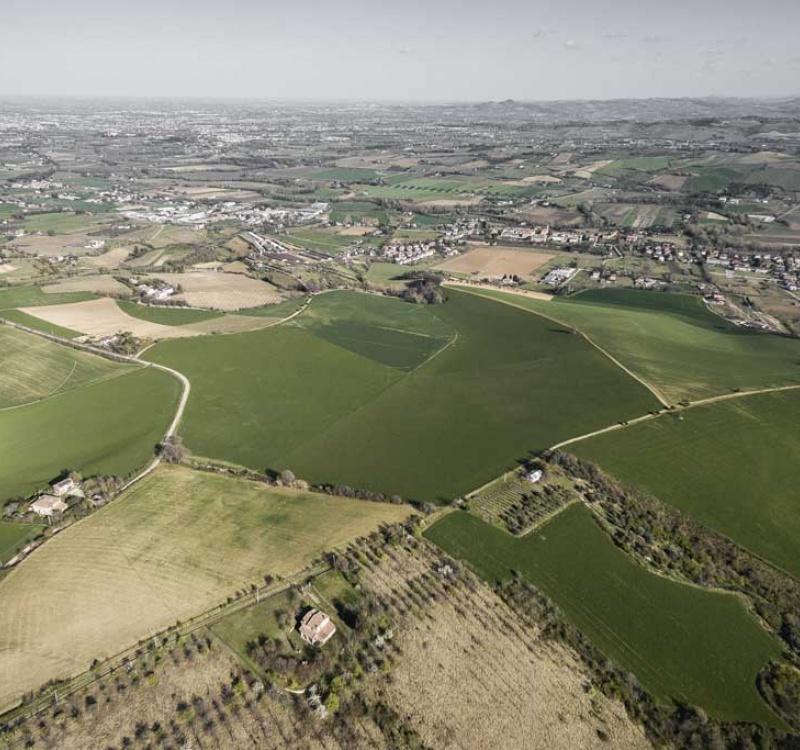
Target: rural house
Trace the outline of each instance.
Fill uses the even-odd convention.
[[[533,470],[526,474],[526,478],[529,482],[533,483],[537,483],[541,480],[543,476],[543,472],[540,470]]]
[[[77,483],[71,478],[67,478],[52,485],[53,494],[58,497],[69,496],[79,490]]]
[[[52,495],[43,495],[38,497],[35,501],[30,504],[30,509],[40,517],[52,518],[55,513],[60,513],[68,509],[69,506],[59,497]]]
[[[321,646],[329,641],[336,631],[336,627],[328,615],[316,609],[312,609],[304,615],[298,628],[301,638],[306,642],[313,646]]]

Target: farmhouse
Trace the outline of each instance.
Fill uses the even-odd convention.
[[[541,480],[543,476],[543,472],[540,470],[534,470],[526,474],[526,478],[529,482],[533,483],[537,483]]]
[[[298,628],[301,638],[306,642],[314,646],[321,646],[329,641],[336,631],[336,627],[328,615],[316,609],[312,609],[304,615]]]
[[[68,509],[69,506],[59,497],[52,495],[42,495],[30,504],[30,509],[40,517],[52,518],[55,513],[60,513]]]
[[[78,484],[71,478],[67,478],[63,480],[55,483],[52,486],[53,495],[60,497],[72,495],[79,490]]]

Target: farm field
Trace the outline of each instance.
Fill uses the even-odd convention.
[[[517,275],[521,277],[533,278],[535,271],[550,260],[554,255],[509,247],[495,246],[493,247],[477,247],[461,255],[449,259],[438,265],[439,269],[460,274],[469,274],[483,278],[487,277],[498,278],[508,275]]]
[[[124,374],[133,368],[48,341],[38,336],[15,329],[9,326],[0,326],[0,409],[23,405]]]
[[[0,312],[17,308],[89,301],[95,299],[95,295],[88,293],[45,294],[38,286],[16,286],[0,290]]]
[[[411,513],[407,506],[373,503],[309,494],[164,465],[131,489],[127,495],[55,537],[0,582],[0,596],[5,604],[0,610],[0,706],[49,679],[68,676],[86,669],[93,658],[113,654],[158,630],[205,611],[237,591],[263,580],[265,574],[286,576],[300,571],[326,550],[342,547],[386,522],[400,521]]]
[[[584,688],[590,678],[574,652],[545,637],[534,624],[520,622],[520,617],[483,583],[474,580],[450,582],[445,591],[431,572],[441,559],[431,544],[411,554],[397,547],[377,566],[362,570],[363,587],[390,601],[415,602],[414,613],[398,617],[392,628],[401,654],[381,694],[400,713],[407,716],[429,748],[473,750],[547,748],[558,750],[614,748],[633,750],[650,747],[641,729],[627,716],[621,703]],[[436,601],[420,601],[420,591],[436,591]]]
[[[151,368],[132,368],[128,374],[94,383],[33,404],[0,412],[0,434],[14,436],[13,441],[7,441],[0,456],[0,502],[18,496],[27,496],[46,485],[66,469],[75,470],[85,475],[104,474],[126,477],[145,465],[153,456],[155,446],[162,438],[172,418],[180,394],[180,384],[173,376]]]
[[[671,415],[571,445],[569,450],[600,465],[619,479],[638,486],[686,512],[702,523],[721,532],[755,553],[800,578],[800,501],[797,494],[800,471],[796,458],[800,447],[797,425],[800,418],[800,390],[752,396],[703,406],[683,411],[679,418]]]
[[[474,293],[494,299],[501,299],[576,327],[663,394],[668,401],[695,400],[732,392],[736,389],[755,389],[796,384],[800,383],[800,341],[742,329],[707,310],[699,297],[625,290],[603,290],[582,293],[566,300],[557,298],[545,304],[532,299],[477,288]]]
[[[6,321],[24,326],[28,328],[46,333],[66,339],[73,339],[78,338],[83,335],[81,332],[55,325],[20,310],[12,310],[0,310],[0,317]]]
[[[451,513],[425,532],[426,536],[455,558],[466,560],[490,583],[510,578],[515,570],[540,589],[610,658],[633,673],[650,692],[664,700],[670,699],[698,706],[719,719],[781,725],[756,690],[756,676],[769,660],[780,656],[780,646],[751,616],[737,597],[680,584],[645,571],[612,544],[584,505],[572,505],[529,537],[516,539],[464,512]]]
[[[238,274],[230,274],[205,271],[178,274],[170,273],[154,273],[154,277],[174,285],[179,285],[184,291],[175,298],[185,300],[190,306],[228,311],[236,311],[243,308],[254,307],[280,302],[284,299],[275,287],[265,282]]]
[[[194,386],[181,431],[188,447],[197,454],[220,458],[255,468],[290,469],[308,481],[337,483],[431,501],[463,494],[493,478],[530,452],[657,407],[652,395],[584,341],[544,319],[471,295],[448,289],[449,301],[441,306],[416,308],[389,298],[371,297],[367,304],[358,293],[337,292],[316,297],[306,311],[289,323],[266,331],[208,340],[165,342],[147,352],[147,358],[184,372]],[[437,330],[456,330],[452,345],[435,351],[425,335]],[[353,325],[354,316],[364,316],[364,304],[372,306],[373,320]],[[427,330],[418,327],[423,315],[438,318]],[[329,324],[319,328],[319,315],[331,318]],[[379,344],[394,342],[389,352]],[[393,359],[402,350],[403,360]]]
[[[168,326],[179,326],[211,320],[223,317],[223,313],[204,310],[186,309],[178,307],[162,307],[145,305],[124,301],[118,301],[119,308],[126,314],[137,319]]]
[[[55,284],[44,286],[41,290],[47,294],[55,294],[75,292],[87,292],[95,294],[101,294],[130,295],[130,289],[110,275],[106,274],[98,274],[72,278],[59,281]]]
[[[43,527],[37,524],[19,523],[13,523],[0,521],[0,567],[7,562],[30,541],[34,538],[42,531]]]

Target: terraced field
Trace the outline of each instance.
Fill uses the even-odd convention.
[[[569,449],[580,456],[597,463],[620,479],[638,486],[683,510],[707,526],[714,528],[771,562],[800,578],[800,499],[796,488],[800,485],[800,436],[797,426],[800,421],[800,391],[787,391],[753,396],[702,406],[684,411],[678,416],[670,415],[571,445]]]
[[[727,393],[737,389],[753,389],[800,384],[800,341],[739,328],[706,309],[702,301],[697,297],[625,290],[586,292],[565,300],[557,298],[545,304],[530,298],[475,288],[474,293],[544,314],[580,330],[655,388],[671,403],[700,399]]]
[[[50,342],[43,338],[6,326],[0,326],[0,409],[28,404],[39,400],[124,374],[131,370],[128,366]]]
[[[182,431],[188,447],[198,454],[221,458],[255,468],[290,469],[309,481],[338,483],[432,501],[466,493],[515,465],[518,458],[564,439],[649,410],[658,405],[653,396],[583,340],[551,322],[501,304],[453,291],[448,302],[435,308],[413,306],[391,299],[342,292],[322,295],[289,324],[264,331],[202,341],[170,341],[153,348],[146,356],[186,374],[194,384]],[[442,347],[443,334],[455,330],[450,346]]]
[[[614,546],[596,523],[585,505],[572,505],[527,538],[516,539],[464,512],[451,513],[425,532],[426,536],[455,558],[468,561],[489,583],[507,579],[516,572],[541,589],[612,660],[632,672],[653,695],[699,706],[717,718],[735,721],[752,721],[780,727],[780,721],[761,699],[754,680],[769,660],[780,656],[780,645],[766,633],[735,596],[711,592],[670,581],[645,571]]]
[[[214,607],[232,593],[263,581],[264,574],[289,575],[305,567],[324,551],[346,546],[352,539],[371,532],[382,523],[401,520],[411,513],[407,506],[363,502],[299,492],[172,467],[162,467],[115,502],[50,540],[0,583],[0,706],[47,680],[86,670],[93,658],[115,653],[158,630]]]

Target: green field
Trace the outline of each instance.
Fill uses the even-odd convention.
[[[51,342],[41,337],[6,326],[0,326],[0,409],[15,407],[86,386],[99,381],[125,374],[133,368],[112,361]]]
[[[441,306],[415,307],[391,298],[337,292],[315,297],[308,310],[289,324],[263,331],[203,340],[172,340],[148,350],[147,357],[183,372],[192,380],[192,394],[181,431],[189,448],[198,454],[225,459],[257,469],[290,469],[312,482],[333,482],[420,499],[452,498],[485,483],[529,454],[565,439],[653,409],[658,404],[647,391],[579,337],[543,318],[468,294],[449,291],[450,300]],[[456,331],[452,344],[409,372],[409,368],[434,349],[430,334],[440,341],[443,331]],[[320,316],[332,316],[336,317],[320,328]],[[423,316],[432,316],[422,328]]]
[[[68,234],[86,231],[98,225],[98,219],[93,216],[77,214],[66,212],[47,213],[28,215],[25,220],[25,230],[30,233],[39,232],[54,232],[58,234]]]
[[[378,178],[378,173],[371,169],[359,168],[326,167],[312,170],[307,174],[314,179],[331,181],[352,182],[364,182],[374,180]]]
[[[5,441],[0,457],[0,501],[17,496],[27,496],[45,486],[66,469],[79,471],[87,476],[100,473],[126,477],[149,461],[172,418],[180,391],[180,383],[169,374],[150,368],[131,368],[130,373],[69,391],[49,399],[18,408],[0,412],[0,435],[13,436],[13,440]]]
[[[31,540],[37,536],[42,531],[43,527],[37,524],[19,523],[13,523],[0,521],[0,566],[7,562]]]
[[[790,391],[753,396],[702,406],[684,411],[678,416],[671,415],[571,445],[569,450],[600,465],[619,479],[636,485],[683,510],[704,524],[720,531],[738,543],[800,578],[800,465],[797,460],[800,450],[800,391]]]
[[[709,311],[699,297],[632,290],[601,290],[582,293],[571,298],[546,302],[485,290],[473,290],[478,294],[507,302],[554,318],[579,329],[674,403],[684,400],[695,400],[731,392],[736,389],[755,389],[800,383],[800,342],[790,338],[766,334],[740,328]]]
[[[40,288],[33,286],[17,286],[0,290],[0,312],[16,308],[73,303],[92,300],[98,298],[91,293],[79,292],[57,293],[43,293]]]
[[[135,318],[163,325],[178,326],[190,324],[223,317],[224,313],[203,310],[187,309],[176,307],[160,307],[143,305],[126,301],[117,301],[117,304],[123,312]]]
[[[172,466],[162,466],[112,503],[54,537],[0,583],[0,708],[23,692],[55,677],[65,677],[87,669],[94,658],[114,654],[166,627],[208,611],[255,584],[263,585],[265,574],[288,577],[306,568],[325,551],[344,548],[352,541],[377,529],[380,525],[406,519],[412,510],[406,506],[367,502],[294,491]]]
[[[391,217],[397,213],[383,208],[377,204],[369,202],[342,201],[331,204],[330,211],[330,218],[331,222],[344,223],[348,221],[356,222],[366,219],[374,219],[382,223],[388,223]]]
[[[528,538],[516,539],[464,512],[451,513],[425,532],[426,536],[455,558],[466,560],[490,583],[511,578],[515,571],[542,590],[605,654],[620,666],[634,673],[643,685],[657,697],[697,705],[719,719],[781,725],[760,697],[755,684],[756,676],[769,660],[780,656],[780,645],[763,630],[737,597],[679,584],[645,571],[611,543],[584,505],[572,505]]]

